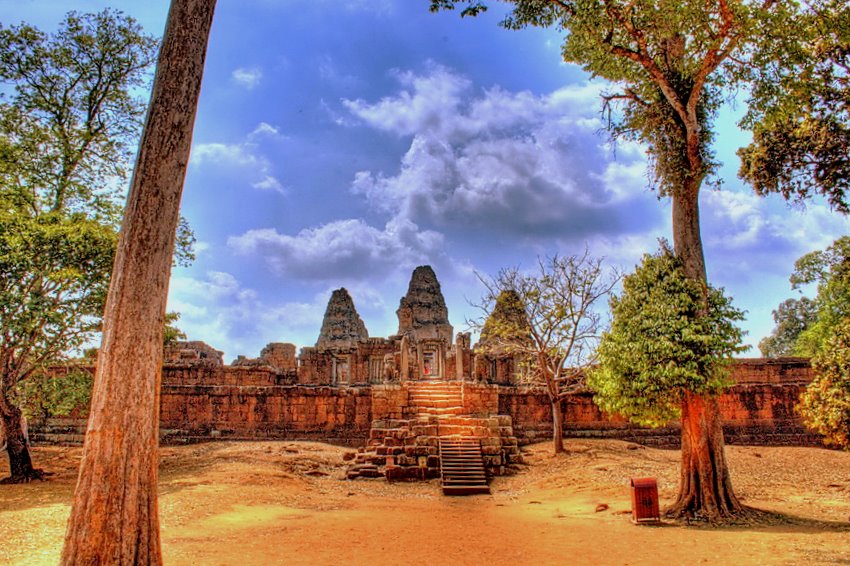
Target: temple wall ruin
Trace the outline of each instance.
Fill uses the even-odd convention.
[[[219,438],[242,439],[317,439],[352,445],[365,440],[373,419],[396,419],[408,417],[408,382],[341,387],[296,384],[294,370],[283,370],[267,366],[234,366],[194,365],[184,363],[164,366],[160,422],[166,442],[179,442]],[[737,360],[732,366],[732,378],[737,383],[723,394],[720,401],[727,441],[731,443],[812,445],[820,443],[820,438],[804,429],[794,409],[800,394],[810,380],[812,371],[806,359],[786,358],[781,360],[758,359]],[[551,408],[543,389],[466,381],[463,388],[464,410],[471,415],[508,415],[512,417],[515,435],[524,443],[551,438]],[[675,446],[680,435],[676,423],[662,429],[648,429],[629,424],[620,418],[606,416],[593,402],[591,393],[573,395],[564,402],[564,426],[567,437],[619,438],[654,445]],[[36,421],[32,428],[38,432],[40,424]],[[85,423],[79,419],[78,429]]]
[[[800,395],[812,378],[812,371],[808,360],[803,358],[765,359],[737,359],[731,367],[731,378],[735,384],[720,396],[720,405],[724,420],[724,431],[727,442],[734,444],[777,445],[821,445],[819,437],[804,428],[794,409]],[[568,437],[617,438],[658,446],[678,446],[680,431],[678,423],[655,429],[636,426],[619,417],[606,415],[594,404],[592,392],[569,396],[563,403],[564,430]],[[499,413],[512,415],[515,434],[525,442],[551,438],[551,407],[545,392],[541,388],[518,387],[502,387],[499,396]]]

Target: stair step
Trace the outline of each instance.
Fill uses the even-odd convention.
[[[489,494],[490,490],[487,481],[480,441],[473,438],[458,437],[449,439],[440,438],[440,457],[442,490],[445,495],[458,495]]]
[[[483,485],[456,485],[454,486],[443,486],[443,493],[446,495],[467,495],[490,494],[490,490],[489,486]]]

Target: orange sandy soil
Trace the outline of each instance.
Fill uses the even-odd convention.
[[[492,496],[442,497],[438,482],[388,484],[383,480],[344,480],[343,448],[312,442],[212,443],[162,449],[160,500],[163,555],[167,565],[365,564],[371,566],[402,564],[497,565],[542,564],[725,564],[746,565],[850,564],[850,453],[808,448],[727,446],[736,492],[747,505],[771,512],[740,526],[686,526],[665,521],[660,527],[631,524],[628,477],[657,477],[662,504],[671,502],[676,492],[678,452],[645,448],[624,442],[568,440],[568,453],[555,458],[548,443],[525,448],[526,464],[517,475],[492,480]],[[80,455],[79,448],[45,447],[33,449],[36,464],[55,473],[48,481],[16,486],[0,486],[0,564],[56,564],[59,554]],[[9,475],[3,460],[0,477]]]

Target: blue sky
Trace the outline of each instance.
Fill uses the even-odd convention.
[[[184,191],[183,210],[198,237],[197,262],[173,272],[168,306],[182,313],[180,325],[190,336],[225,351],[228,362],[239,353],[254,357],[267,342],[286,341],[303,346],[314,344],[331,290],[347,286],[371,336],[387,336],[398,328],[395,313],[414,266],[431,263],[441,282],[455,330],[465,330],[465,317],[479,315],[468,303],[483,294],[474,272],[493,274],[502,266],[533,267],[539,254],[580,254],[587,245],[592,253],[630,272],[642,253],[655,250],[660,237],[670,238],[670,205],[648,189],[643,148],[625,143],[612,148],[601,129],[598,92],[605,87],[559,59],[559,34],[544,30],[507,31],[498,27],[498,10],[464,21],[455,13],[429,14],[426,0],[219,0],[211,38],[190,166]],[[736,108],[725,108],[719,119],[716,149],[723,163],[721,190],[705,189],[700,200],[709,279],[732,295],[737,306],[747,311],[747,342],[754,345],[772,329],[771,310],[792,294],[787,280],[796,258],[848,232],[848,221],[818,201],[793,209],[778,198],[758,198],[736,178],[736,149],[748,139],[735,125]],[[161,35],[168,7],[166,1],[0,0],[0,20],[5,25],[26,21],[50,32],[69,10],[96,11],[110,5],[135,17],[149,33]]]

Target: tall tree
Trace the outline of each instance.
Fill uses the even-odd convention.
[[[169,277],[179,215],[179,205],[190,152],[192,136],[215,0],[172,0],[156,70],[153,91],[127,203],[103,322],[103,340],[98,359],[92,402],[81,467],[63,547],[61,564],[161,564],[157,495],[159,411],[163,330]]]
[[[792,298],[784,301],[771,313],[776,325],[771,334],[759,342],[759,348],[763,356],[774,358],[784,356],[800,355],[797,346],[800,335],[817,320],[817,310],[816,303],[807,297],[802,297],[798,299]]]
[[[538,259],[538,268],[534,274],[525,274],[515,268],[502,270],[494,279],[484,281],[487,291],[480,306],[489,316],[477,325],[481,328],[481,339],[478,346],[482,353],[496,356],[511,355],[523,365],[531,382],[544,386],[551,406],[553,423],[553,446],[556,453],[564,452],[562,402],[570,394],[583,389],[586,370],[596,362],[596,347],[604,322],[599,310],[601,299],[607,296],[620,279],[616,272],[606,273],[601,261],[585,252],[582,256],[556,257]]]
[[[850,187],[850,7],[845,0],[810,0],[801,6],[781,4],[760,23],[759,30],[762,36],[752,59],[753,64],[742,69],[753,85],[747,113],[742,123],[753,131],[753,142],[738,152],[741,159],[740,176],[752,184],[758,194],[780,193],[786,199],[799,201],[818,194],[826,198],[833,208],[845,214],[850,213],[847,191]]]
[[[728,383],[725,367],[732,355],[743,350],[740,346],[742,333],[734,323],[743,319],[743,313],[733,307],[720,290],[709,287],[707,302],[702,284],[685,275],[681,261],[665,245],[657,255],[645,255],[635,272],[625,277],[622,294],[611,298],[613,318],[611,330],[603,335],[599,348],[600,366],[589,374],[588,385],[596,392],[596,402],[605,410],[644,425],[661,426],[681,416],[683,441],[687,438],[692,445],[700,443],[699,430],[691,429],[687,411],[704,410],[702,398],[715,398]],[[706,497],[698,503],[702,517],[711,519],[725,512],[743,509],[731,488],[731,480],[725,462],[710,462],[704,453],[697,466],[715,466],[717,470],[703,473],[721,484],[708,491],[682,489],[679,498],[692,492],[695,497]],[[712,452],[714,457],[723,457],[722,447],[701,446],[698,450]],[[692,481],[688,466],[683,465],[681,482]],[[689,503],[678,500],[673,506],[674,511]],[[719,420],[719,412],[703,417]],[[705,441],[721,442],[723,437],[713,437]],[[713,499],[715,493],[726,500]]]
[[[812,361],[815,376],[802,395],[797,409],[806,425],[824,436],[826,442],[850,450],[850,319],[844,318],[831,332],[823,347],[815,355]]]
[[[761,342],[771,347],[782,345],[784,355],[789,354],[812,357],[822,352],[837,329],[850,318],[850,237],[844,236],[834,241],[832,245],[823,250],[814,251],[800,257],[795,263],[795,268],[790,278],[792,289],[799,290],[816,284],[816,295],[813,300],[803,296],[799,299],[789,299],[782,303],[774,313],[774,318],[777,324],[772,334]]]
[[[117,236],[116,180],[125,174],[141,120],[144,104],[131,95],[133,89],[146,83],[146,70],[152,62],[155,41],[144,34],[132,19],[108,10],[98,14],[68,15],[55,35],[49,36],[28,25],[0,29],[0,80],[15,88],[0,104],[0,262],[4,276],[0,288],[0,416],[9,441],[7,447],[12,475],[7,481],[16,482],[42,477],[41,471],[34,468],[21,429],[21,412],[14,394],[17,385],[37,371],[93,338],[98,328]]]
[[[561,52],[565,61],[580,65],[585,71],[610,81],[613,90],[603,97],[609,131],[614,137],[638,141],[645,145],[652,162],[657,191],[672,201],[673,248],[685,274],[702,288],[704,308],[694,313],[697,318],[707,314],[709,296],[699,217],[699,191],[716,166],[711,146],[713,137],[712,122],[727,86],[740,75],[740,67],[755,41],[759,19],[773,8],[776,1],[712,0],[697,3],[668,0],[509,0],[513,8],[502,25],[514,29],[528,26],[555,27],[566,33]],[[724,443],[717,398],[711,395],[689,395],[682,398],[682,478],[678,500],[671,513],[681,516],[701,515],[713,519],[734,515],[741,509],[725,502],[735,502],[723,452]],[[462,15],[474,15],[487,8],[481,0],[430,0],[431,10],[464,6]],[[717,500],[719,507],[705,505]]]

